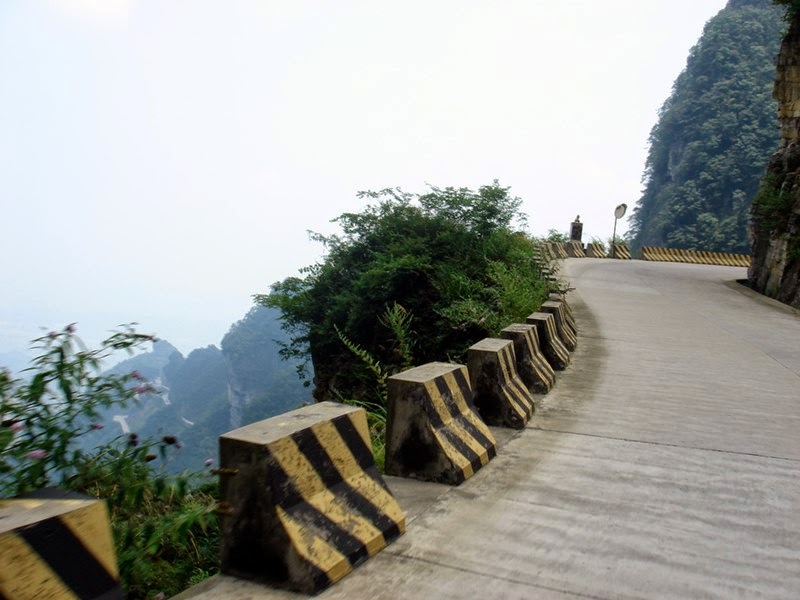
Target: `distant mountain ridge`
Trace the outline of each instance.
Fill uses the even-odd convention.
[[[169,469],[174,472],[200,469],[207,458],[215,459],[217,455],[217,439],[221,434],[250,422],[270,417],[312,401],[310,393],[297,377],[295,361],[283,361],[279,355],[280,341],[286,338],[278,321],[279,311],[258,306],[250,310],[245,317],[233,325],[222,340],[221,349],[213,345],[193,350],[185,357],[166,340],[155,341],[151,351],[134,356],[111,367],[108,372],[120,374],[136,371],[149,382],[153,392],[140,394],[138,403],[123,409],[114,406],[102,416],[103,430],[86,436],[83,444],[87,449],[129,432],[135,432],[142,439],[159,439],[165,435],[175,435],[183,446],[169,457]]]

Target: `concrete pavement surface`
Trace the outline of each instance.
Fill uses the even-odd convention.
[[[497,458],[458,488],[389,478],[402,507],[408,512],[408,533],[317,598],[329,599],[528,598],[800,598],[800,317],[796,311],[754,293],[734,281],[747,276],[744,268],[597,259],[564,260],[561,277],[576,289],[567,296],[580,328],[572,363],[549,394],[538,398],[537,413],[525,430],[505,433]],[[214,578],[181,597],[247,599],[303,597],[224,577]]]

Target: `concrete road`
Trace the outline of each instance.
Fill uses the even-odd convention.
[[[536,416],[524,431],[508,434],[497,458],[458,488],[391,480],[402,506],[410,512],[407,534],[319,597],[327,599],[532,598],[800,598],[800,316],[791,309],[750,292],[734,281],[747,275],[743,268],[571,258],[563,264],[562,276],[576,289],[568,295],[580,328],[578,349],[551,394],[540,398]],[[193,591],[192,598],[296,598],[300,596],[220,577]]]

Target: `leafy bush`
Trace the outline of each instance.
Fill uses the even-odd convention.
[[[256,303],[281,309],[283,324],[291,336],[281,353],[291,357],[310,357],[314,366],[317,400],[345,398],[385,405],[385,401],[375,393],[376,371],[353,350],[365,352],[385,376],[414,365],[436,360],[464,360],[467,348],[484,337],[495,335],[509,323],[522,320],[540,304],[548,290],[537,263],[537,242],[513,227],[525,221],[519,210],[521,201],[495,182],[476,191],[463,188],[431,188],[427,194],[415,195],[392,189],[358,194],[374,201],[360,213],[346,213],[334,220],[342,227],[342,235],[313,236],[326,247],[325,261],[305,268],[302,275],[273,284],[270,293],[255,296]]]
[[[215,485],[202,481],[203,473],[169,477],[152,466],[172,452],[179,451],[180,442],[170,434],[155,442],[142,440],[134,433],[89,451],[79,448],[79,438],[104,425],[98,421],[101,409],[116,406],[124,407],[151,388],[138,371],[126,374],[102,373],[101,362],[119,350],[131,351],[154,338],[127,327],[106,339],[99,350],[87,350],[75,335],[74,324],[59,332],[52,332],[34,341],[33,347],[41,353],[26,371],[27,379],[14,379],[8,370],[0,369],[0,495],[10,497],[53,485],[108,501],[121,577],[130,598],[145,598],[161,593],[173,596],[201,575],[216,570],[217,539]]]

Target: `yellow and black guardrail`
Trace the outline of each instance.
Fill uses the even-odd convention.
[[[222,533],[221,565],[223,573],[264,580],[274,585],[306,593],[316,593],[345,576],[357,565],[378,552],[405,531],[405,517],[374,464],[365,410],[333,402],[324,402],[296,410],[234,430],[220,437]]]
[[[50,599],[54,600],[95,599],[121,600],[126,597],[119,585],[119,577],[109,518],[105,502],[55,490],[44,490],[37,493],[34,497],[0,500],[0,598],[7,600]]]
[[[749,267],[751,263],[751,257],[744,254],[690,250],[644,246],[640,248],[640,259],[648,261],[673,262],[683,263],[741,267]]]
[[[541,352],[539,344],[536,326],[531,324],[513,324],[501,330],[501,337],[512,341],[514,345],[514,351],[517,363],[517,371],[531,393],[546,394],[551,390],[555,383],[555,373],[551,365]]]
[[[534,413],[534,401],[533,397],[518,375],[513,342],[505,339],[486,338],[469,348],[467,365],[475,404],[484,422],[489,425],[502,426],[518,429],[524,428]]]
[[[480,418],[474,406],[468,371],[465,365],[433,362],[388,377],[388,414],[386,431],[385,469],[387,474],[457,485],[469,478],[496,455],[496,441],[488,427]]]

